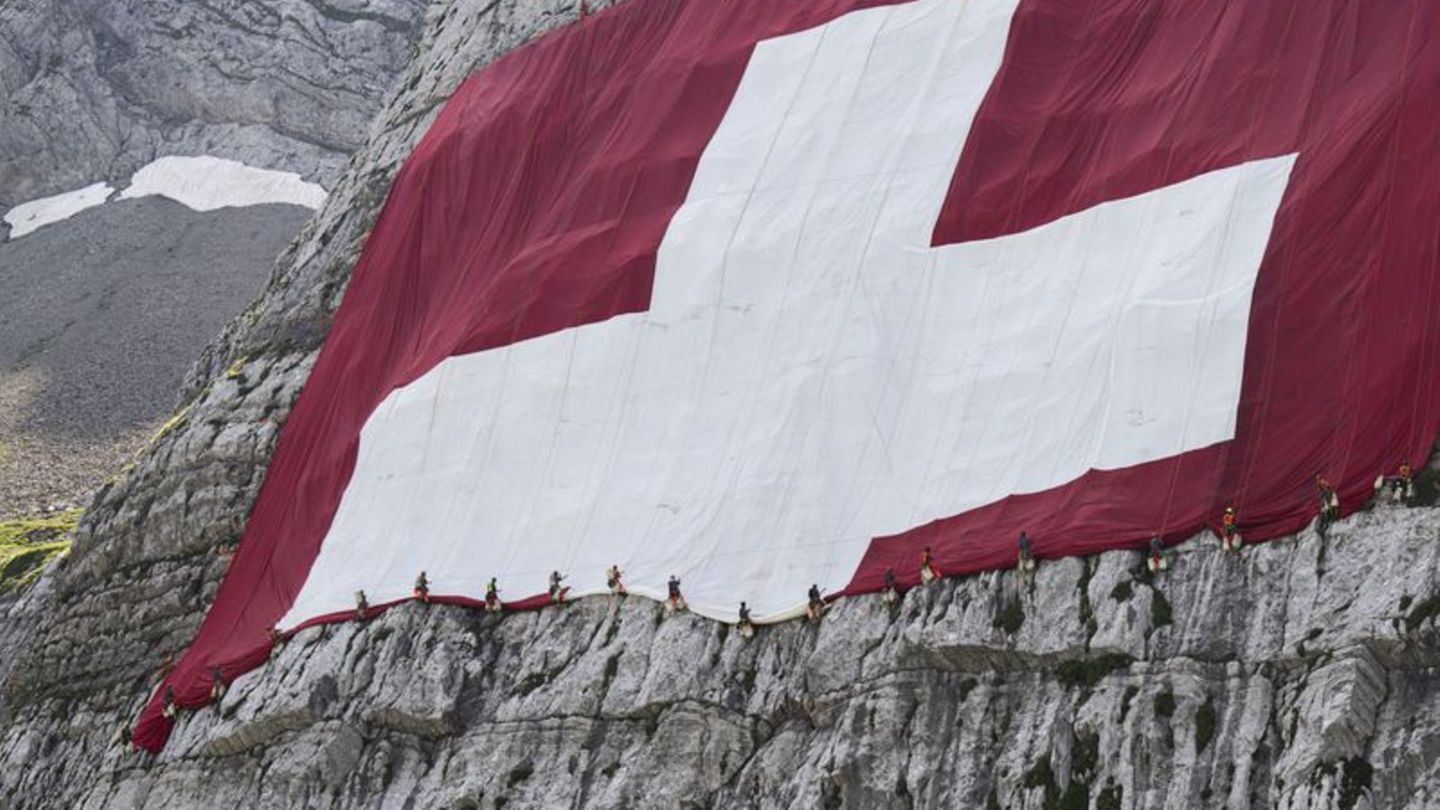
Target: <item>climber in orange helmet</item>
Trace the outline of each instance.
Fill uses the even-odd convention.
[[[1377,494],[1383,492],[1385,500],[1391,504],[1408,504],[1412,498],[1414,493],[1413,480],[1413,471],[1408,462],[1402,462],[1395,476],[1381,476],[1376,480],[1375,487]]]
[[[1227,506],[1222,514],[1221,531],[1222,548],[1226,551],[1238,551],[1243,542],[1237,530],[1237,514],[1234,506]]]

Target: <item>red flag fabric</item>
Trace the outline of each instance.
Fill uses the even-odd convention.
[[[284,429],[232,568],[190,649],[167,679],[183,709],[207,702],[214,668],[228,681],[266,660],[270,630],[351,618],[335,601],[357,575],[395,578],[364,588],[382,607],[404,597],[421,566],[433,574],[431,601],[480,605],[483,579],[444,582],[444,572],[478,554],[525,606],[540,606],[551,559],[563,553],[579,596],[618,561],[634,594],[683,570],[687,601],[726,619],[708,591],[737,580],[781,588],[816,566],[848,595],[881,589],[887,569],[913,584],[924,546],[947,576],[1014,564],[1021,529],[1039,558],[1144,546],[1153,535],[1176,541],[1212,524],[1233,503],[1249,541],[1291,533],[1314,517],[1313,476],[1324,474],[1354,509],[1378,473],[1423,460],[1440,426],[1433,399],[1440,345],[1436,275],[1440,172],[1432,123],[1440,106],[1440,11],[1422,0],[1228,3],[1223,0],[1015,0],[962,4],[868,0],[632,0],[515,51],[464,82],[398,175],[309,380]],[[710,318],[683,365],[658,366],[643,404],[673,396],[685,418],[631,424],[624,368],[592,359],[686,330],[692,315]],[[135,728],[136,745],[158,751],[169,733],[159,688]],[[699,466],[648,454],[636,434],[681,454],[704,450]],[[774,346],[818,353],[769,377]],[[707,218],[738,194],[748,205],[726,229]],[[890,226],[919,214],[928,239],[912,245]],[[1173,363],[1170,343],[1189,334],[1204,338]],[[948,293],[938,309],[927,302],[919,277]],[[603,412],[573,409],[613,393],[617,405]],[[755,367],[763,386],[725,386]],[[424,430],[401,425],[428,406]],[[552,414],[536,422],[534,403],[555,402]],[[781,410],[760,389],[788,394]],[[378,555],[382,568],[345,568]],[[1196,325],[1176,332],[1169,311]],[[428,529],[398,536],[412,518]]]

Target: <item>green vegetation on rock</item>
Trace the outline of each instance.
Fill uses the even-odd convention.
[[[992,626],[1001,629],[1008,635],[1014,635],[1024,623],[1025,615],[1019,599],[1015,598],[1008,601],[1004,609],[992,620]]]
[[[82,510],[77,509],[49,516],[0,521],[0,596],[12,595],[25,589],[35,581],[49,561],[68,550],[72,533],[79,520]]]

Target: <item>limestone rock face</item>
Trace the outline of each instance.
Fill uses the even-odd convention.
[[[0,6],[0,208],[103,180],[120,180],[160,154],[211,154],[269,168],[293,170],[327,186],[362,140],[385,89],[410,56],[410,44],[421,23],[425,0],[270,0],[207,2],[180,0],[9,0]]]
[[[765,627],[749,642],[726,626],[686,615],[667,618],[652,601],[603,597],[501,618],[448,606],[403,605],[371,621],[306,630],[278,650],[271,663],[235,681],[219,708],[183,715],[167,749],[149,758],[111,742],[146,699],[163,655],[181,650],[198,627],[227,564],[214,550],[238,538],[284,417],[295,400],[392,176],[459,79],[512,47],[575,16],[574,6],[528,0],[477,3],[435,0],[416,55],[323,207],[283,257],[266,292],[203,354],[184,390],[185,416],[91,504],[72,555],[21,603],[10,604],[0,634],[0,805],[15,807],[856,807],[1097,807],[1418,808],[1440,806],[1440,632],[1440,510],[1384,509],[1348,517],[1323,540],[1310,533],[1224,555],[1209,537],[1179,547],[1170,573],[1152,579],[1138,551],[1045,562],[1028,582],[1009,572],[951,580],[913,591],[892,611],[876,596],[841,600],[820,623]]]

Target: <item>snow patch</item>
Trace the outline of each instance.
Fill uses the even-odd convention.
[[[139,170],[132,178],[131,185],[120,194],[119,199],[132,199],[145,196],[163,196],[201,212],[224,208],[272,203],[291,204],[317,209],[326,199],[324,187],[303,180],[295,173],[255,168],[239,162],[207,156],[189,157],[171,156],[157,159]]]
[[[83,188],[26,202],[12,208],[4,215],[4,220],[10,227],[10,239],[18,238],[49,224],[67,219],[82,211],[105,203],[116,190],[104,182],[99,182]]]
[[[222,208],[267,204],[291,204],[317,210],[328,195],[323,186],[305,181],[296,173],[256,168],[236,161],[206,156],[167,156],[152,161],[134,174],[129,186],[113,199],[133,199],[148,196],[163,196],[202,213]],[[108,202],[116,190],[103,181],[84,188],[23,203],[9,210],[2,219],[11,226],[9,239],[16,239],[46,225],[67,219],[82,211]]]

